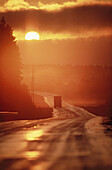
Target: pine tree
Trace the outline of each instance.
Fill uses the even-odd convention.
[[[15,37],[13,35],[13,31],[10,26],[6,24],[4,17],[3,17],[0,24],[0,55],[1,67],[2,75],[1,80],[4,79],[3,81],[7,83],[12,86],[12,85],[16,86],[20,86],[21,82],[21,67],[22,65],[20,57],[19,50],[16,44]]]
[[[27,88],[23,85],[22,84],[22,73],[21,71],[22,65],[19,50],[19,49],[16,43],[15,38],[13,35],[13,31],[11,27],[8,25],[7,25],[5,20],[4,17],[3,17],[0,24],[0,110],[9,111],[17,111],[22,113],[25,114],[34,110],[36,111],[36,109],[32,102],[29,94]]]

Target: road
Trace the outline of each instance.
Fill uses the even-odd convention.
[[[95,116],[89,113],[83,109],[71,106],[72,105],[65,104],[63,108],[54,110],[54,117],[49,119],[41,120],[23,120],[19,121],[7,122],[0,123],[0,169],[3,170],[72,170],[76,169],[77,170],[101,169],[112,170],[112,132],[111,125],[107,124],[102,124],[104,118]]]

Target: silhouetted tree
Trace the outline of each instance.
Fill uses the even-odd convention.
[[[16,111],[26,114],[25,113],[31,112],[30,113],[34,110],[36,111],[36,109],[32,102],[26,86],[22,85],[22,78],[21,69],[22,65],[19,51],[18,47],[16,43],[15,38],[13,35],[13,31],[11,27],[8,25],[7,25],[5,20],[3,16],[2,19],[0,23],[0,110]]]
[[[13,31],[9,25],[7,25],[3,17],[0,24],[0,52],[1,68],[2,74],[0,78],[4,81],[11,85],[14,84],[14,86],[20,86],[21,82],[21,67],[22,65],[20,57],[19,50],[16,44],[15,37],[13,35]]]

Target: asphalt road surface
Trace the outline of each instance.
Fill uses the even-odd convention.
[[[62,170],[80,170],[82,169],[87,170],[91,169],[98,170],[112,170],[112,128],[110,124],[102,124],[104,118],[95,116],[82,109],[69,105],[65,103],[64,107],[61,109],[54,109],[54,117],[50,119],[40,120],[27,120],[4,122],[0,123],[0,170]]]

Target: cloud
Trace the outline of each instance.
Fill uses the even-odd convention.
[[[39,1],[38,4],[38,9],[40,9],[50,11],[57,11],[62,10],[62,8],[75,6],[77,1],[72,1],[68,2],[70,1],[61,3],[55,3],[45,4]]]
[[[37,7],[33,6],[29,6],[31,5],[27,2],[23,0],[8,0],[4,5],[4,6],[0,8],[0,10],[5,11],[3,12],[10,10],[12,11],[24,9],[28,9],[31,8],[29,9],[34,8],[34,9]]]
[[[52,5],[52,10],[45,10],[49,8],[48,7],[47,5],[45,9],[41,3],[39,8],[31,9],[34,7],[28,8],[29,4],[22,0],[16,1],[18,0],[15,1],[15,4],[17,2],[19,3],[19,7],[21,7],[21,2],[23,2],[22,5],[23,3],[22,9],[16,10],[9,10],[4,12],[0,12],[0,16],[4,15],[8,23],[12,25],[13,26],[15,30],[27,31],[32,30],[36,30],[40,32],[49,32],[54,34],[59,33],[68,33],[72,35],[86,34],[91,35],[92,32],[94,34],[99,32],[103,34],[105,32],[112,34],[112,3],[103,3],[85,4],[81,4],[77,5],[76,2],[68,2],[63,5],[62,4],[60,8],[54,8],[55,4],[53,7]],[[11,5],[8,3],[13,1],[9,0],[7,4],[8,8]],[[14,8],[16,5],[12,4]]]

